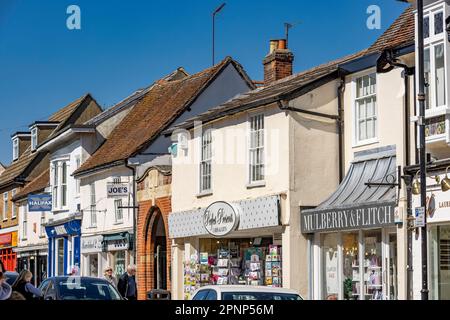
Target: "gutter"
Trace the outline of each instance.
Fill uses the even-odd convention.
[[[137,227],[136,210],[137,206],[136,205],[136,200],[137,196],[136,191],[136,168],[132,166],[130,166],[127,161],[124,166],[132,171],[133,179],[133,203],[132,207],[133,213],[133,247],[134,265],[138,265],[137,256]]]
[[[337,122],[339,144],[338,149],[339,147],[339,183],[342,183],[344,176],[344,167],[343,169],[344,163],[344,141],[343,120],[342,122],[343,116],[343,96],[345,89],[345,77],[341,75],[341,83],[337,89],[338,105],[338,114],[339,118]]]

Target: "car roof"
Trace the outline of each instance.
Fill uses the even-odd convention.
[[[60,280],[76,279],[92,281],[97,281],[108,282],[104,279],[94,277],[76,276],[56,276],[54,277],[50,277],[45,280]]]
[[[202,287],[197,291],[208,289],[212,289],[216,291],[221,293],[226,292],[257,292],[276,293],[293,294],[300,295],[295,290],[283,288],[276,287],[256,286],[234,285],[211,285],[209,286]]]

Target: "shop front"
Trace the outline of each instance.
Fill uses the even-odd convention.
[[[133,253],[133,235],[128,232],[120,232],[122,233],[108,234],[103,235],[103,249],[106,254],[108,266],[112,267],[114,273],[116,277],[119,277],[126,272],[127,265],[134,264]]]
[[[7,271],[15,271],[17,268],[17,253],[13,250],[17,247],[18,239],[18,235],[17,231],[10,231],[12,232],[7,232],[0,234],[0,257]]]
[[[194,291],[203,286],[210,285],[245,285],[283,287],[282,264],[282,251],[281,240],[282,228],[280,224],[280,196],[270,196],[236,202],[215,202],[206,208],[185,212],[173,213],[169,215],[169,233],[175,245],[180,251],[177,256],[183,257],[174,262],[182,264],[182,273],[177,275],[181,278],[173,282],[173,292],[182,291],[176,287],[181,285],[184,299],[189,299]]]
[[[103,235],[95,235],[93,236],[82,236],[81,240],[82,270],[82,275],[92,277],[101,277],[103,274],[103,268],[106,267],[107,261],[106,254],[103,249]]]
[[[19,273],[23,270],[28,270],[33,273],[33,277],[32,282],[35,286],[39,286],[42,281],[46,279],[47,275],[47,265],[48,245],[38,245],[40,246],[35,246],[19,247],[15,249],[17,256],[18,264],[17,269]]]
[[[80,260],[81,256],[80,251],[81,225],[81,219],[75,218],[77,219],[68,219],[64,222],[62,221],[49,223],[45,226],[48,239],[48,274],[50,277],[57,276],[61,276],[73,274],[80,274]]]
[[[428,236],[427,240],[428,250],[428,269],[429,299],[434,300],[450,300],[450,192],[448,186],[450,186],[449,173],[450,160],[442,160],[442,164],[437,164],[436,167],[427,169],[427,173],[430,177],[427,180],[427,228]],[[413,234],[414,294],[414,299],[420,299],[421,283],[422,276],[420,267],[421,265],[422,243],[420,229],[414,229]],[[413,195],[412,202],[413,214],[416,214],[416,209],[420,208],[420,195]]]
[[[396,180],[397,172],[395,150],[387,149],[357,153],[347,175],[335,193],[327,200],[315,209],[301,210],[301,230],[310,240],[311,248],[309,258],[312,297],[317,300],[395,300],[398,296],[397,222],[401,222],[398,216],[397,194],[398,188]]]

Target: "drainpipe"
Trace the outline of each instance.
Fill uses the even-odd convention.
[[[344,146],[343,123],[343,96],[345,89],[345,77],[341,75],[341,81],[339,86],[337,90],[338,104],[338,114],[339,118],[337,121],[338,135],[339,143],[339,182],[340,184],[343,180],[344,176],[344,171],[343,167],[344,157],[343,152]]]
[[[126,160],[125,167],[126,167],[132,171],[133,179],[133,203],[132,207],[133,211],[133,249],[134,265],[138,265],[137,258],[137,232],[136,205],[136,196],[137,198],[136,191],[136,168],[132,166],[128,165],[127,161]]]
[[[410,132],[410,101],[409,97],[410,93],[409,86],[409,76],[415,75],[414,68],[408,67],[407,65],[397,62],[392,53],[388,53],[386,59],[389,64],[396,67],[403,68],[405,94],[404,101],[405,114],[404,121],[405,139],[404,154],[406,167],[411,166],[410,145],[411,141]],[[413,252],[412,243],[413,239],[412,235],[412,231],[409,227],[409,220],[413,217],[412,206],[412,197],[409,178],[404,180],[407,185],[407,222],[406,226],[407,230],[407,300],[412,300],[413,298],[412,292],[413,286],[413,263],[412,250]]]

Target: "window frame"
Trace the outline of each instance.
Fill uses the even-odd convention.
[[[24,207],[22,222],[22,240],[27,240],[28,236],[28,207],[26,204]]]
[[[13,161],[18,160],[19,156],[19,138],[17,137],[13,139]]]
[[[267,147],[266,120],[266,116],[265,113],[260,111],[261,112],[248,113],[247,118],[247,138],[246,155],[247,159],[246,164],[247,184],[247,188],[265,186],[266,176],[266,163],[267,155],[266,157]],[[262,146],[253,147],[251,146],[252,138],[252,119],[256,118],[258,117],[262,117],[262,129],[258,129],[257,131],[262,130]],[[262,163],[256,164],[254,166],[262,166],[261,180],[253,180],[251,172],[252,172],[252,152],[257,150],[262,149],[261,155],[262,159]]]
[[[213,148],[213,132],[211,128],[203,130],[199,143],[199,150],[200,154],[199,163],[199,181],[198,186],[199,194],[202,195],[208,194],[212,194],[212,170]],[[204,175],[203,168],[204,168],[203,164],[209,164],[209,188],[205,188],[203,184],[203,179]],[[209,158],[204,156],[204,138],[209,134],[209,140],[207,146],[209,146]]]
[[[35,128],[32,128],[30,133],[31,135],[31,149],[32,151],[36,150],[38,143],[38,131],[37,127],[33,127]]]
[[[353,148],[373,144],[379,143],[379,118],[378,97],[378,93],[379,76],[375,68],[371,68],[358,73],[353,75],[351,80],[352,92],[352,124],[353,132],[352,134]],[[359,121],[360,123],[359,112],[357,102],[361,100],[370,98],[375,96],[375,110],[374,115],[371,119],[375,119],[375,136],[361,140],[359,138],[359,128],[360,130]],[[357,97],[357,86],[358,80],[371,75],[375,75],[375,93],[359,97]],[[366,115],[365,119],[366,123],[368,118]]]
[[[3,212],[2,221],[7,221],[8,219],[8,211],[9,199],[8,201],[9,196],[9,192],[4,192],[3,195]]]
[[[45,225],[44,227],[45,221],[45,217],[46,219],[45,212],[42,212],[40,218],[40,232],[39,236],[42,238],[44,238],[46,236]]]
[[[16,204],[12,201],[11,202],[11,219],[13,219],[17,218],[17,208]],[[13,189],[11,192],[11,201],[17,193],[17,189]]]
[[[121,198],[114,200],[115,216],[115,224],[122,224],[123,222],[123,208],[119,208],[119,207],[123,207],[123,202]],[[120,212],[121,219],[118,219],[118,213]]]
[[[89,184],[89,191],[90,189],[89,196],[90,200],[89,201],[90,223],[90,228],[96,228],[97,226],[97,217],[96,198],[95,185],[95,181],[94,181]]]
[[[69,206],[68,189],[69,172],[70,164],[70,159],[66,158],[56,159],[52,160],[51,165],[51,179],[52,199],[52,203],[53,211],[63,211],[68,210]],[[65,172],[63,171],[65,166]]]

